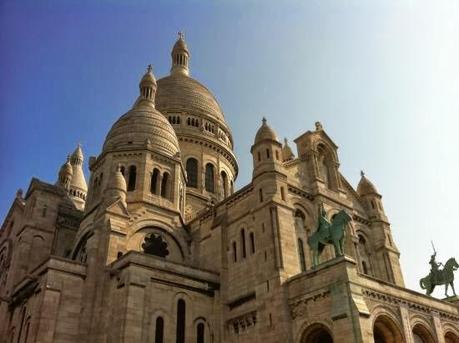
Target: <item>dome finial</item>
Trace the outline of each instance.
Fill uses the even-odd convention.
[[[267,125],[267,120],[265,116],[263,116],[262,119],[262,123],[263,125]]]
[[[153,69],[151,64],[150,63],[147,67],[147,73],[152,73],[152,69]]]
[[[190,54],[185,41],[185,37],[183,31],[178,31],[178,38],[172,50],[171,54],[172,60],[171,75],[182,75],[189,76],[189,62]]]
[[[361,177],[364,177],[365,175],[365,173],[362,169],[360,172]]]

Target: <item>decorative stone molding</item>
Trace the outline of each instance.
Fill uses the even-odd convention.
[[[289,303],[290,312],[292,319],[296,319],[298,317],[302,317],[306,314],[307,310],[308,303],[318,301],[322,299],[330,296],[330,291],[327,289],[325,289],[312,295],[303,296],[295,299]]]
[[[237,335],[242,334],[250,330],[256,325],[257,321],[257,311],[253,311],[232,319],[227,322],[230,332]]]
[[[416,303],[410,302],[405,299],[400,298],[368,289],[362,289],[362,294],[367,297],[386,304],[398,306],[405,304],[409,309],[424,313],[429,314],[433,311],[437,311],[437,310],[431,307],[423,305]],[[438,311],[440,316],[440,317],[445,319],[449,319],[456,322],[459,322],[459,316],[449,313],[442,312]]]

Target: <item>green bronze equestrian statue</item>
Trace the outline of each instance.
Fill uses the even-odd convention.
[[[433,291],[436,285],[445,285],[445,296],[448,297],[448,286],[450,285],[453,291],[454,296],[456,296],[454,285],[454,273],[459,267],[459,265],[454,258],[450,258],[444,265],[444,267],[441,271],[438,267],[443,266],[443,263],[436,263],[436,252],[434,247],[434,253],[431,257],[429,263],[431,265],[431,269],[429,275],[425,277],[420,280],[420,287],[426,290],[426,294],[430,295]]]
[[[323,250],[327,244],[333,244],[336,256],[342,256],[344,253],[344,235],[346,224],[351,221],[351,217],[343,209],[333,217],[331,224],[328,220],[323,206],[321,206],[320,211],[318,228],[315,233],[310,236],[308,240],[308,243],[313,253],[313,265],[314,267],[318,265],[319,257]]]

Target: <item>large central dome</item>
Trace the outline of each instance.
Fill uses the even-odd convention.
[[[158,80],[158,87],[156,99],[156,106],[161,112],[165,111],[188,111],[192,113],[198,113],[211,119],[215,119],[225,125],[223,112],[215,98],[209,90],[199,82],[188,76],[183,74],[173,74]]]

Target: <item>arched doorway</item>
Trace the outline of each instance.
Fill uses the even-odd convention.
[[[432,335],[426,327],[420,324],[416,324],[413,328],[412,332],[413,336],[414,343],[435,343],[435,341]]]
[[[320,324],[315,324],[306,329],[302,336],[301,343],[333,343],[333,339],[331,334],[328,329],[324,326]]]
[[[445,343],[459,343],[459,337],[453,333],[451,332],[447,332],[445,335]]]
[[[405,341],[399,329],[393,320],[389,317],[385,315],[380,315],[376,320],[374,324],[373,331],[374,339],[375,343],[401,343]]]

